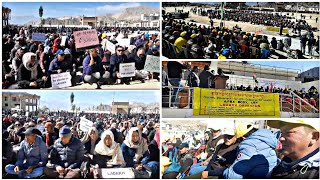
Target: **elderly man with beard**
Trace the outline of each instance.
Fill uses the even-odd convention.
[[[285,119],[281,120],[274,120],[268,121],[268,125],[271,127],[280,129],[281,133],[280,141],[282,144],[282,155],[284,155],[280,163],[273,170],[271,176],[272,178],[299,179],[318,179],[319,177],[320,154],[319,149],[319,122],[311,119],[305,120],[298,120]]]

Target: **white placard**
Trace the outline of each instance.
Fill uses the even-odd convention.
[[[69,72],[65,72],[65,73],[56,74],[52,74],[51,77],[52,88],[61,88],[70,87],[71,85],[71,76]]]
[[[123,39],[124,35],[121,33],[120,32],[116,38],[116,39],[119,43],[119,40]]]
[[[115,46],[116,48],[115,44],[111,43],[113,42],[107,41],[107,45],[106,43],[107,50],[109,50],[113,55],[115,52]]]
[[[32,33],[32,40],[35,41],[40,42],[44,42],[46,40],[45,33]]]
[[[134,173],[132,169],[133,168],[101,168],[101,174],[102,178],[107,179],[131,179],[135,178]]]
[[[119,72],[121,77],[131,77],[135,76],[135,63],[120,63],[119,68]]]
[[[67,36],[62,36],[61,41],[61,46],[63,46],[64,48],[67,38]]]
[[[83,117],[81,117],[80,120],[80,125],[79,129],[84,132],[87,132],[92,126],[93,128],[93,122]]]
[[[130,39],[120,39],[118,40],[117,40],[119,45],[127,47],[129,47],[130,43]]]
[[[160,70],[160,58],[156,56],[148,55],[147,55],[145,64],[144,69],[145,71],[154,72],[158,72],[159,74]]]

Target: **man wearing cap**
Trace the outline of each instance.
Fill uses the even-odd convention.
[[[315,119],[299,120],[285,119],[280,120],[271,120],[266,122],[270,127],[280,129],[281,133],[281,136],[279,140],[282,144],[282,155],[284,156],[281,161],[273,170],[271,176],[272,178],[281,179],[279,178],[292,179],[318,179],[319,177],[320,154],[319,149],[319,122]]]
[[[235,134],[237,138],[242,138],[244,139],[240,144],[238,148],[237,157],[233,164],[223,172],[223,177],[228,179],[261,178],[267,178],[270,176],[272,169],[276,166],[277,162],[277,156],[275,151],[278,141],[274,134],[270,130],[266,129],[256,129],[253,125],[249,124],[239,124],[236,129]]]
[[[51,162],[48,163],[44,170],[45,176],[49,178],[80,178],[80,166],[84,159],[84,147],[80,140],[74,136],[73,136],[70,128],[66,126],[61,128],[59,135],[59,139],[55,141],[52,151],[50,153],[50,158]]]
[[[48,71],[48,73],[49,77],[52,74],[58,74],[63,72],[62,67],[62,63],[64,60],[64,56],[65,58],[64,51],[60,49],[56,51],[56,56],[50,63],[50,65]]]
[[[174,45],[176,49],[177,52],[179,53],[183,52],[182,46],[183,47],[187,45],[187,40],[185,38],[187,34],[186,30],[185,32],[184,30],[180,35],[180,37],[175,40]]]
[[[17,161],[15,165],[11,164],[10,164],[5,167],[5,171],[9,174],[14,175],[18,175],[19,178],[33,178],[41,176],[43,173],[44,167],[46,164],[48,160],[48,156],[47,149],[45,144],[40,136],[36,135],[35,128],[29,128],[24,132],[25,136],[25,140],[21,142],[17,157]]]
[[[191,167],[193,163],[193,159],[194,157],[189,152],[189,145],[187,143],[183,143],[178,146],[179,150],[178,159],[178,161],[181,166],[180,173],[182,173],[182,175],[186,171]]]

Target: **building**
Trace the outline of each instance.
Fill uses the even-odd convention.
[[[299,74],[299,78],[300,78],[302,82],[308,82],[315,81],[319,80],[319,75],[320,67],[315,67],[311,69],[310,69]]]
[[[6,7],[3,7],[2,5],[2,26],[6,26],[9,25],[9,21],[11,18],[10,13],[11,15],[11,9]]]
[[[83,26],[87,25],[92,27],[96,27],[98,22],[97,19],[97,17],[88,17],[82,16],[80,19],[81,25]]]
[[[128,114],[130,113],[130,109],[129,102],[112,102],[112,114]]]
[[[138,27],[160,27],[160,15],[156,13],[152,14],[148,14],[150,15],[145,14],[141,14],[141,25]]]
[[[2,106],[3,110],[9,110],[16,109],[20,109],[28,112],[37,111],[39,106],[40,106],[40,96],[36,95],[37,94],[32,94],[21,92],[3,92],[2,95]]]

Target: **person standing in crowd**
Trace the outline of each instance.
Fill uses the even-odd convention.
[[[313,119],[303,120],[287,120],[284,119],[280,120],[270,120],[266,122],[270,127],[280,129],[281,133],[280,141],[282,145],[282,155],[284,156],[281,161],[273,170],[271,176],[272,178],[299,179],[319,179],[319,161],[320,157],[319,146],[319,123],[316,123]]]
[[[202,88],[210,88],[212,83],[214,80],[214,76],[210,71],[210,69],[208,65],[205,65],[204,69],[199,75],[200,82],[199,87]]]
[[[305,54],[305,50],[307,41],[306,35],[302,35],[300,38],[300,49],[303,55]]]
[[[198,77],[199,70],[198,66],[194,66],[190,72],[187,79],[187,85],[190,87],[199,87],[200,82],[199,75]],[[191,93],[190,98],[190,103],[189,107],[191,108],[193,107],[192,103],[193,97],[193,89],[191,89],[190,92]]]
[[[97,89],[100,89],[101,84],[108,78],[108,73],[105,73],[105,72],[102,65],[102,61],[100,57],[99,58],[98,53],[96,49],[90,49],[89,52],[89,54],[84,58],[83,63],[83,76],[84,82],[86,82],[90,84],[96,83],[97,85]]]
[[[44,172],[45,176],[49,178],[65,178],[69,179],[76,178],[80,178],[80,166],[84,159],[84,154],[85,150],[83,145],[79,139],[73,135],[70,128],[64,125],[59,132],[59,139],[54,142],[53,148],[50,154],[49,164],[45,167]]]
[[[174,106],[178,106],[177,101],[177,96],[179,89],[183,87],[183,86],[181,82],[182,75],[182,71],[183,69],[187,69],[188,65],[180,63],[181,62],[173,61],[169,61],[167,65],[168,69],[168,73],[169,83],[172,85],[170,86],[174,86],[173,90],[173,94],[171,98],[171,106],[176,107]]]
[[[13,175],[18,175],[19,178],[34,178],[39,177],[43,174],[44,168],[48,160],[48,156],[47,149],[45,144],[40,136],[36,135],[35,130],[37,129],[33,128],[29,128],[24,132],[26,139],[21,142],[17,157],[17,161],[15,165],[11,164],[7,165],[5,168],[6,173]]]

